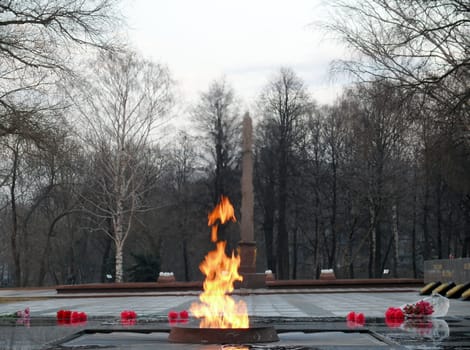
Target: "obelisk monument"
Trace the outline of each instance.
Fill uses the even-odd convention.
[[[253,155],[252,151],[253,139],[253,134],[252,121],[248,113],[246,113],[243,120],[243,126],[242,165],[241,190],[242,197],[241,201],[241,222],[240,226],[241,240],[239,243],[238,252],[241,258],[239,271],[245,280],[241,284],[241,286],[249,288],[263,287],[265,284],[265,278],[264,274],[256,274],[256,243],[254,237],[254,203],[253,180]]]

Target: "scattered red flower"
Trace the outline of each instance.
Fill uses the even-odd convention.
[[[365,323],[365,317],[363,313],[358,313],[360,314],[356,314],[355,322],[360,325],[363,326]]]
[[[403,323],[405,318],[405,314],[401,308],[390,307],[386,310],[385,315],[385,321],[386,325],[390,328],[396,328],[400,327]]]
[[[70,310],[65,310],[64,313],[64,318],[65,320],[69,320],[71,319],[71,315],[72,311]]]
[[[347,315],[346,320],[347,318],[347,326],[350,328],[354,328],[361,327],[365,325],[365,317],[363,313],[356,313],[352,311]]]
[[[168,319],[171,320],[176,320],[178,317],[178,312],[174,311],[170,311],[168,314]]]
[[[350,314],[349,312],[346,318],[347,318],[347,322],[348,321],[354,322],[355,320],[355,316],[356,318],[355,312],[351,311]]]
[[[121,323],[122,325],[131,326],[135,325],[137,321],[136,322],[137,315],[135,311],[131,310],[125,310],[121,312]]]
[[[129,320],[130,319],[136,319],[137,317],[137,315],[135,311],[131,310],[125,310],[121,312],[121,319]]]
[[[170,325],[174,325],[177,323],[187,323],[189,319],[189,314],[187,310],[182,310],[178,312],[176,311],[170,311],[168,314],[168,320]]]
[[[385,318],[390,320],[399,321],[403,321],[405,316],[402,309],[401,308],[389,307],[385,313]]]
[[[77,325],[85,323],[87,320],[87,316],[85,312],[74,311],[68,310],[60,310],[56,312],[56,317],[58,324],[63,325]]]

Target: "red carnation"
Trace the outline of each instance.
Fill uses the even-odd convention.
[[[355,312],[351,311],[352,312],[349,312],[346,318],[348,322],[349,321],[354,322],[356,317]]]
[[[395,310],[393,314],[393,318],[398,321],[403,321],[404,319],[404,315],[403,311],[399,308],[395,309]]]
[[[63,320],[64,318],[64,312],[66,311],[62,310],[58,310],[60,311],[57,311],[57,320]]]
[[[168,318],[171,320],[176,320],[178,317],[178,312],[174,311],[170,311],[168,314]]]
[[[385,313],[385,318],[391,320],[403,320],[404,318],[404,312],[399,308],[389,307]]]
[[[121,317],[127,319],[136,319],[137,315],[134,310],[126,310],[121,313]]]
[[[78,322],[80,319],[79,313],[75,311],[74,310],[71,314],[71,321],[74,322]]]
[[[404,321],[404,313],[402,309],[401,308],[389,307],[385,313],[385,322],[389,328],[396,328],[400,326]]]
[[[360,314],[356,314],[355,321],[357,324],[363,326],[365,323],[365,317],[363,313],[358,313]]]
[[[392,314],[394,313],[395,308],[391,307],[390,307],[386,310],[385,314],[385,318],[388,319],[393,318]]]
[[[346,318],[347,320],[347,326],[350,328],[355,328],[364,326],[365,322],[365,317],[363,313],[356,313],[352,311],[350,312],[349,312]]]
[[[188,311],[184,310],[183,310],[179,312],[179,317],[184,320],[188,319],[189,317]]]
[[[68,321],[69,319],[70,321],[71,317],[72,311],[70,310],[64,310],[63,317],[64,315],[63,319]]]

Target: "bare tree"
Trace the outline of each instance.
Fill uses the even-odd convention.
[[[432,103],[423,104],[423,108],[430,108],[427,112],[434,115],[434,121],[440,132],[440,137],[435,138],[430,146],[431,152],[446,155],[448,163],[443,174],[447,182],[469,194],[470,182],[468,176],[463,176],[470,167],[470,119],[468,115],[470,96],[470,7],[466,1],[456,0],[415,1],[387,0],[367,0],[363,1],[343,0],[334,0],[333,5],[334,10],[333,20],[325,26],[331,30],[359,54],[355,60],[336,62],[335,67],[346,70],[364,80],[386,79],[396,86],[421,95]],[[470,252],[470,231],[465,243]]]
[[[231,184],[240,182],[233,179],[233,171],[236,165],[239,154],[241,127],[241,120],[239,112],[239,105],[235,97],[233,89],[223,78],[222,80],[212,82],[207,92],[202,93],[200,100],[192,112],[198,128],[201,133],[201,139],[204,146],[204,151],[203,158],[211,174],[213,190],[212,193],[214,204],[218,203],[221,195],[234,195],[228,192]]]
[[[194,225],[192,225],[191,220],[194,215],[191,210],[191,183],[194,179],[196,159],[196,152],[194,148],[194,139],[185,132],[181,132],[178,136],[176,141],[178,143],[174,149],[172,158],[173,172],[172,177],[174,184],[175,195],[177,204],[180,209],[177,214],[178,219],[176,224],[177,230],[177,236],[181,237],[180,241],[182,250],[184,277],[186,281],[190,281],[190,243],[192,232]]]
[[[262,220],[261,224],[262,228],[266,259],[266,268],[275,270],[277,264],[274,241],[276,206],[275,198],[276,194],[274,189],[277,181],[277,171],[274,161],[276,153],[274,143],[275,138],[272,133],[274,128],[270,122],[264,120],[259,123],[256,131],[255,148],[254,187],[256,195],[255,197],[257,206],[260,208]]]
[[[288,279],[290,274],[289,261],[289,234],[287,224],[288,192],[289,162],[292,156],[292,151],[299,134],[302,130],[303,122],[302,118],[306,118],[308,109],[311,104],[306,88],[303,82],[295,73],[292,69],[286,68],[281,68],[279,74],[269,82],[261,96],[259,104],[263,114],[263,118],[267,120],[272,126],[272,131],[270,135],[273,139],[276,155],[274,160],[276,168],[278,182],[277,185],[277,209],[278,213],[276,249],[277,261],[277,267],[276,272],[280,278]]]
[[[389,232],[394,233],[389,235],[391,242],[398,240],[398,231],[392,223],[390,231],[385,229],[383,223],[388,221],[388,216],[396,215],[396,211],[392,208],[397,205],[397,193],[395,183],[399,169],[397,165],[402,153],[401,149],[406,130],[409,124],[406,113],[409,97],[400,93],[399,89],[392,85],[381,82],[371,84],[359,85],[352,93],[357,102],[357,114],[353,116],[352,124],[354,139],[354,147],[356,154],[356,176],[364,192],[364,203],[368,209],[370,254],[369,255],[369,276],[374,277],[381,277],[386,257],[384,253],[385,240]],[[392,214],[388,215],[391,210]]]
[[[335,0],[333,4],[334,10],[333,21],[326,26],[337,33],[340,38],[361,54],[363,59],[341,62],[342,67],[361,77],[386,78],[392,81],[394,85],[422,91],[445,103],[450,103],[453,109],[459,109],[467,106],[470,95],[469,83],[470,75],[470,58],[468,52],[469,45],[470,7],[467,2],[459,0],[414,1],[388,0],[367,0],[358,2],[350,0]]]
[[[5,238],[9,238],[15,285],[20,286],[28,285],[32,280],[31,276],[35,275],[38,260],[37,259],[42,242],[43,234],[49,218],[40,213],[52,199],[54,193],[58,187],[63,185],[58,175],[60,165],[66,164],[61,160],[66,157],[64,141],[66,137],[62,130],[49,129],[50,133],[47,144],[43,144],[44,147],[37,147],[36,143],[19,135],[11,135],[1,138],[1,147],[4,151],[5,157],[2,164],[7,171],[2,184],[6,189],[5,194],[9,203],[8,208],[2,208],[9,217],[8,223],[5,227]],[[31,263],[33,256],[36,264]]]
[[[150,149],[158,134],[157,128],[169,110],[172,102],[171,81],[168,71],[165,67],[142,59],[134,52],[124,52],[120,54],[105,53],[99,56],[92,66],[92,74],[81,90],[81,96],[75,96],[75,105],[83,120],[87,131],[82,135],[93,157],[95,192],[94,198],[84,198],[95,218],[102,223],[109,223],[110,229],[97,226],[113,240],[115,247],[115,282],[123,282],[123,250],[125,242],[132,230],[136,213],[146,209],[145,194],[154,187],[157,175],[153,157],[157,155]]]
[[[115,0],[84,1],[80,0],[50,0],[27,1],[1,1],[0,7],[0,136],[11,134],[20,134],[38,140],[46,133],[37,112],[57,108],[58,102],[51,98],[48,91],[62,72],[72,72],[73,54],[79,47],[90,46],[105,48],[111,47],[111,30],[116,22],[117,17],[114,10]]]

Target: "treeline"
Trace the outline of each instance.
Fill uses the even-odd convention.
[[[206,216],[223,194],[229,196],[240,220],[241,124],[244,111],[228,81],[215,80],[190,109],[190,117],[182,131],[171,130],[166,122],[179,102],[173,93],[174,84],[167,67],[147,60],[106,36],[118,22],[110,16],[113,2],[104,0],[88,5],[80,1],[5,5],[0,15],[0,27],[8,28],[1,36],[0,110],[1,196],[0,284],[17,286],[114,281],[155,281],[160,271],[173,271],[178,280],[202,280],[198,265],[212,247]],[[356,74],[359,79],[342,93],[331,106],[318,105],[294,70],[285,66],[268,80],[250,114],[254,120],[254,151],[255,226],[258,271],[273,270],[281,279],[317,278],[321,268],[333,268],[338,277],[382,277],[385,268],[395,277],[420,277],[424,259],[470,256],[470,147],[468,27],[470,10],[462,1],[448,1],[432,6],[424,2],[395,2],[372,0],[353,5],[337,0],[343,16],[324,25],[351,46],[351,51],[361,55],[359,61],[337,62],[335,66]],[[240,236],[238,224],[228,224],[218,235],[228,241],[228,250],[236,249]],[[22,40],[26,29],[41,45]],[[76,62],[77,52],[87,51],[84,61]],[[359,32],[353,23],[364,23]]]

